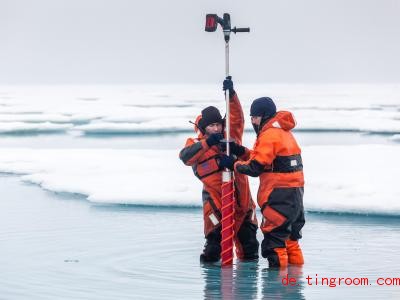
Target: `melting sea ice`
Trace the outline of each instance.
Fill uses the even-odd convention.
[[[400,89],[398,85],[369,86],[306,86],[302,85],[244,86],[237,89],[246,115],[252,98],[267,93],[275,98],[281,108],[293,111],[298,121],[297,137],[303,149],[306,180],[305,206],[308,213],[302,241],[306,262],[303,268],[293,267],[280,272],[268,269],[264,258],[257,263],[236,262],[232,269],[222,269],[217,265],[201,266],[198,258],[203,245],[200,194],[201,187],[189,169],[178,160],[178,153],[187,136],[193,136],[192,127],[187,121],[194,119],[203,106],[211,105],[223,106],[217,86],[124,86],[102,87],[0,87],[0,172],[9,174],[0,177],[0,299],[280,299],[378,299],[396,299],[400,297],[399,286],[380,285],[378,279],[388,280],[400,277],[396,263],[400,249],[400,209],[396,175],[400,168],[399,161],[392,159],[399,154],[400,112]],[[368,285],[338,285],[339,278],[368,278]],[[243,143],[250,148],[256,136],[250,131],[249,118]],[[252,194],[256,196],[257,181],[252,181]],[[295,285],[285,285],[285,278],[295,280]],[[329,278],[330,284],[321,285],[322,278]]]

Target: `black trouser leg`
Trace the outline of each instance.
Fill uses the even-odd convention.
[[[301,230],[305,224],[305,219],[303,203],[303,198],[299,199],[299,214],[295,220],[292,224],[291,228],[291,232],[290,239],[293,240],[298,240],[302,238],[302,235]]]
[[[239,230],[237,236],[241,244],[243,251],[243,259],[248,260],[258,259],[259,243],[257,240],[257,225],[254,224],[249,221],[251,220],[245,220]]]
[[[203,262],[216,262],[220,260],[221,247],[220,242],[221,244],[221,229],[220,227],[210,232],[206,237],[206,242],[204,247],[203,252],[200,256],[200,261]]]

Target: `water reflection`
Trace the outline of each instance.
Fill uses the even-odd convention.
[[[204,289],[204,299],[222,299],[221,290],[221,277],[222,269],[219,265],[207,264],[203,266],[202,271],[202,276],[203,274],[205,284]]]
[[[289,267],[284,269],[270,269],[266,268],[261,270],[262,292],[262,299],[288,299],[293,300],[297,299],[302,300],[306,298],[303,293],[304,287],[303,274],[301,266],[293,266],[289,265]]]
[[[233,283],[233,291],[234,297],[231,299],[257,299],[258,287],[259,266],[257,262],[239,262],[236,266]]]
[[[301,299],[305,299],[303,292],[304,286],[302,267],[294,266],[290,266],[284,269],[269,269],[267,268],[260,270],[259,264],[254,262],[241,262],[230,268],[221,268],[220,265],[205,265],[202,267],[204,280],[204,299]]]

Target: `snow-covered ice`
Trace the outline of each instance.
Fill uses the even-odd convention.
[[[297,129],[305,131],[357,131],[369,133],[385,133],[390,144],[384,145],[337,145],[333,143],[321,146],[303,146],[306,182],[306,206],[308,210],[365,213],[400,214],[399,193],[396,187],[396,174],[400,168],[400,163],[396,158],[399,152],[400,118],[400,84],[374,85],[311,85],[267,84],[249,85],[239,83],[235,85],[244,108],[247,129],[252,130],[248,114],[251,99],[266,95],[271,96],[277,103],[279,109],[292,111],[297,119]],[[0,86],[0,134],[35,134],[57,132],[66,132],[72,135],[89,134],[123,134],[142,133],[141,138],[148,134],[185,132],[193,134],[193,125],[187,121],[194,120],[204,106],[214,105],[224,111],[224,99],[220,85],[131,85],[95,86]],[[179,149],[172,150],[160,149],[112,149],[112,142],[108,149],[73,149],[48,149],[44,148],[32,149],[10,148],[0,149],[0,171],[21,174],[23,180],[38,184],[51,191],[85,194],[89,201],[107,203],[125,203],[143,205],[201,206],[200,196],[201,184],[193,175],[190,168],[183,165],[178,158]],[[257,180],[251,180],[254,197],[256,194]],[[247,142],[250,133],[245,133]]]
[[[23,87],[7,86],[0,86],[0,128],[7,125],[7,132],[13,132],[13,123],[17,132],[21,130],[17,122],[28,123],[48,122],[52,124],[67,123],[73,126],[67,126],[61,130],[81,131],[85,133],[135,133],[192,131],[192,126],[187,122],[194,119],[206,105],[214,105],[224,111],[224,98],[219,85],[117,85],[115,86],[28,86]],[[325,85],[291,85],[287,84],[263,85],[235,84],[236,88],[243,105],[247,121],[246,128],[251,130],[248,113],[252,99],[262,96],[271,96],[277,103],[279,109],[292,111],[298,121],[297,130],[342,130],[400,134],[400,85],[393,84],[379,85],[341,85],[337,84]]]
[[[40,133],[59,132],[64,131],[71,128],[73,124],[56,124],[48,122],[29,123],[25,122],[7,122],[1,123],[0,121],[0,133]]]
[[[159,206],[201,206],[201,184],[194,176],[190,167],[184,166],[178,157],[179,150],[141,150],[107,149],[3,149],[0,152],[0,172],[22,174],[22,180],[37,184],[50,191],[76,193],[86,195],[89,201],[100,203],[114,203]],[[367,213],[400,215],[400,193],[397,187],[398,181],[396,174],[400,168],[400,161],[396,159],[400,150],[400,145],[350,145],[328,146],[303,146],[304,171],[306,180],[305,199],[306,209],[310,211]],[[255,198],[259,179],[251,179],[252,189]]]

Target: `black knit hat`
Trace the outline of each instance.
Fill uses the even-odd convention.
[[[209,125],[214,123],[218,123],[223,124],[223,120],[221,115],[219,111],[216,107],[212,106],[210,106],[203,109],[201,113],[202,117],[199,122],[199,127],[205,130],[205,128]]]
[[[275,115],[276,113],[276,108],[275,104],[271,98],[267,97],[262,97],[253,101],[253,102],[250,109],[250,116],[260,116],[264,118],[262,119],[267,119]]]

